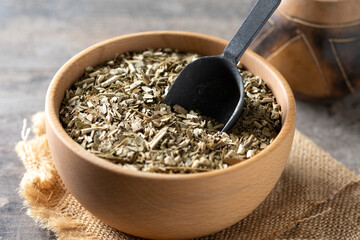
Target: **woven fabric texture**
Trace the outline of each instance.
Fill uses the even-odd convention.
[[[352,239],[360,239],[360,178],[331,157],[297,130],[288,163],[279,181],[271,193],[259,207],[250,215],[238,223],[226,229],[214,234],[200,238],[201,240],[228,239]],[[59,239],[140,239],[115,230],[86,211],[66,189],[56,170],[49,149],[45,130],[44,113],[39,113],[33,116],[33,131],[35,136],[28,141],[24,133],[24,140],[17,144],[16,150],[26,169],[24,176],[20,184],[20,195],[25,199],[24,204],[27,208],[27,214],[45,228],[52,230]]]

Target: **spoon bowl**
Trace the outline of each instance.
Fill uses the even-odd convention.
[[[222,131],[227,131],[234,123],[228,119],[236,120],[240,114],[243,107],[244,99],[244,89],[243,80],[235,64],[231,62],[223,56],[210,56],[200,58],[191,63],[181,72],[171,88],[171,94],[168,94],[162,102],[171,106],[177,104],[187,109],[197,110],[206,116],[214,118],[216,121],[225,125]]]

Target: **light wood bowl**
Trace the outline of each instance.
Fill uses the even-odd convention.
[[[210,172],[185,175],[170,175],[154,173],[147,173],[125,169],[89,153],[67,135],[59,120],[59,108],[65,92],[83,73],[86,66],[100,64],[111,59],[118,53],[135,50],[144,50],[148,48],[172,48],[207,55],[219,55],[226,45],[227,41],[209,36],[192,33],[162,31],[141,33],[117,37],[92,46],[81,52],[68,61],[54,76],[48,90],[46,100],[46,128],[51,152],[57,169],[66,187],[83,206],[94,215],[109,225],[124,232],[142,237],[156,239],[181,239],[198,237],[216,232],[236,223],[252,212],[268,195],[278,180],[286,164],[291,148],[295,127],[295,102],[291,91],[287,83],[277,70],[253,52],[247,51],[240,61],[251,71],[262,78],[273,91],[282,108],[283,116],[283,125],[279,134],[269,147],[248,160],[225,169]]]

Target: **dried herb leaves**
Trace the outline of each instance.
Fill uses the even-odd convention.
[[[172,173],[185,173],[202,172],[225,168],[233,164],[251,157],[267,147],[275,138],[281,127],[281,110],[272,93],[261,79],[239,65],[239,70],[243,78],[245,87],[245,107],[242,116],[229,134],[219,132],[223,126],[210,119],[176,105],[172,108],[161,103],[169,88],[180,71],[189,63],[199,57],[197,54],[183,53],[169,49],[159,49],[140,52],[130,52],[121,55],[103,65],[94,67],[86,67],[84,76],[67,91],[60,110],[60,119],[67,133],[86,150],[102,158],[109,160],[126,168],[149,172]]]

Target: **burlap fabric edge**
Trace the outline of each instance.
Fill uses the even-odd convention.
[[[302,134],[296,130],[293,147],[287,165],[281,178],[271,193],[259,207],[250,215],[238,223],[215,234],[199,238],[203,240],[208,239],[360,239],[360,178],[330,156]],[[46,136],[44,115],[42,112],[34,115],[32,120],[33,124],[32,129],[35,136],[28,140],[29,129],[24,128],[22,134],[24,139],[16,145],[16,150],[25,167],[26,171],[20,184],[19,194],[24,198],[24,204],[27,208],[27,214],[43,227],[52,230],[59,239],[139,239],[116,230],[108,226],[85,210],[66,189],[54,166],[49,149]]]

